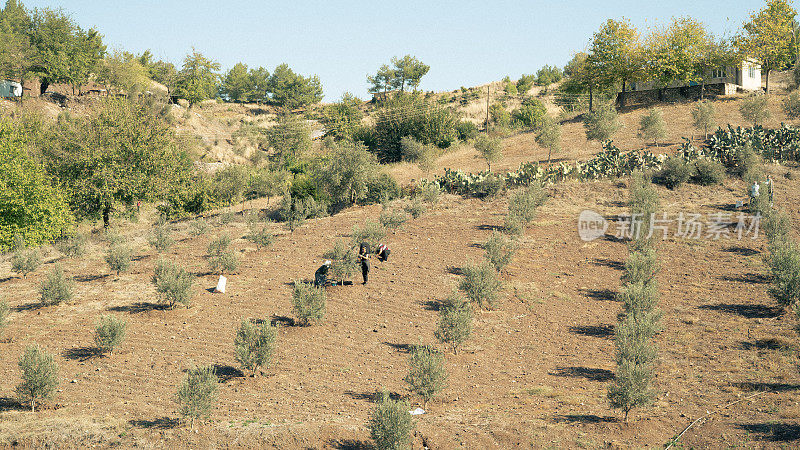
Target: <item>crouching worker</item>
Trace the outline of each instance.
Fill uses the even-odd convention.
[[[317,287],[326,287],[328,284],[328,274],[331,264],[331,260],[326,260],[323,265],[318,268],[315,273],[315,278],[314,285]]]
[[[376,248],[375,253],[376,254],[378,259],[383,262],[387,261],[390,254],[391,253],[389,248],[384,244],[381,244]]]
[[[369,259],[370,253],[370,247],[368,243],[362,242],[359,247],[358,259],[361,265],[363,281],[363,285],[367,284],[368,279],[368,275],[370,268],[370,263]]]

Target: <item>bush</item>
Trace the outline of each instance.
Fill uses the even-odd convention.
[[[503,192],[507,186],[504,178],[497,174],[489,174],[473,185],[471,194],[475,197],[489,199],[494,198]]]
[[[190,223],[190,227],[192,235],[199,236],[203,235],[207,232],[210,227],[209,223],[201,216]]]
[[[394,450],[410,448],[411,434],[414,428],[414,423],[412,417],[409,413],[410,405],[404,401],[392,401],[386,393],[379,401],[377,406],[372,411],[367,427],[377,450]]]
[[[267,225],[263,225],[257,228],[252,228],[249,234],[244,238],[256,245],[257,249],[265,248],[271,245],[274,240],[274,236]]]
[[[317,287],[310,283],[295,281],[293,293],[293,303],[295,314],[299,322],[304,326],[308,326],[311,322],[323,320],[326,307],[326,293],[323,287]]]
[[[178,304],[189,306],[193,294],[194,276],[171,260],[160,259],[155,266],[152,281],[156,288],[159,298],[160,303],[168,305],[171,308]]]
[[[537,76],[533,74],[527,75],[523,73],[517,81],[516,86],[519,93],[523,95],[527,93],[534,84],[536,80]]]
[[[800,91],[796,90],[787,96],[783,103],[783,110],[787,117],[793,120],[797,119],[800,115]]]
[[[71,258],[75,258],[83,256],[86,250],[87,242],[87,235],[78,233],[59,240],[57,241],[56,246],[59,251],[66,256]]]
[[[228,211],[221,213],[219,217],[220,223],[220,224],[225,225],[232,223],[235,219],[235,215],[232,211]]]
[[[439,341],[452,347],[454,354],[457,354],[458,347],[470,337],[472,329],[472,311],[470,305],[459,295],[455,293],[443,302],[439,310],[439,320],[434,335]]]
[[[217,399],[218,384],[218,380],[213,366],[205,366],[188,370],[176,395],[176,401],[179,406],[178,412],[184,420],[189,420],[192,428],[194,427],[194,421],[208,417]]]
[[[118,275],[123,272],[127,272],[129,270],[131,263],[131,253],[129,249],[122,244],[114,244],[108,251],[105,257],[105,259],[111,271],[115,271]]]
[[[741,100],[739,108],[740,113],[743,119],[753,124],[754,126],[762,124],[765,120],[769,119],[771,115],[768,108],[768,96],[764,95],[753,95],[742,100]]]
[[[470,301],[482,308],[490,309],[494,307],[497,295],[502,287],[502,284],[494,267],[489,261],[485,261],[479,264],[469,264],[463,268],[463,273],[464,277],[458,287],[462,290]]]
[[[625,262],[622,279],[629,284],[644,283],[649,283],[653,280],[659,269],[657,252],[653,249],[643,249],[643,250],[631,252],[628,258]]]
[[[588,140],[606,141],[610,139],[622,126],[615,108],[612,103],[607,103],[596,106],[594,111],[589,113],[584,116],[584,126],[586,130],[586,136]]]
[[[724,178],[725,172],[725,168],[723,164],[717,161],[707,158],[701,158],[695,161],[695,168],[693,181],[700,185],[707,186],[721,183]]]
[[[743,179],[746,183],[751,184],[755,181],[761,180],[763,176],[761,168],[761,157],[755,152],[750,144],[749,144],[736,148],[735,157],[735,165],[733,169],[733,173]]]
[[[652,184],[652,179],[650,174],[641,171],[637,171],[632,174],[629,191],[630,201],[630,211],[631,217],[639,218],[641,222],[639,228],[634,230],[633,245],[634,249],[649,247],[652,243],[656,236],[655,233],[648,238],[649,231],[651,230],[652,221],[651,220],[658,211],[660,205],[660,201],[657,190]]]
[[[359,264],[355,252],[352,251],[352,248],[347,248],[342,241],[337,241],[332,249],[324,253],[323,257],[331,261],[331,265],[330,270],[332,279],[342,282],[352,277],[357,270]]]
[[[57,264],[47,275],[46,279],[40,284],[40,296],[42,304],[47,305],[56,305],[72,300],[74,293],[74,283],[64,275],[64,271],[60,264]]]
[[[547,199],[547,193],[539,183],[534,183],[523,190],[517,191],[509,198],[508,213],[508,217],[513,220],[519,220],[524,225],[529,224],[535,217],[537,208],[545,203]]]
[[[234,272],[238,267],[239,262],[237,256],[229,246],[231,242],[231,238],[228,234],[223,234],[216,239],[209,243],[208,249],[209,265],[211,272],[217,274],[222,274],[226,272]]]
[[[800,297],[800,250],[796,244],[788,240],[782,240],[770,246],[770,255],[768,259],[769,266],[772,279],[772,284],[769,290],[770,295],[783,307],[795,305]]]
[[[642,364],[637,364],[631,361],[624,361],[622,364],[618,365],[614,380],[608,389],[608,397],[613,408],[623,409],[624,419],[627,423],[628,413],[635,407],[647,405],[652,400],[654,393],[650,387],[654,374],[654,369],[652,365]]]
[[[151,231],[148,241],[151,246],[161,253],[167,251],[175,242],[171,235],[171,231],[167,224],[163,224],[154,227]]]
[[[2,336],[3,330],[7,327],[8,323],[8,317],[10,309],[9,304],[5,301],[0,301],[0,336]]]
[[[432,182],[428,182],[423,184],[419,194],[425,202],[434,205],[438,203],[441,194],[441,190],[437,184]]]
[[[249,371],[254,376],[256,372],[259,368],[268,366],[272,358],[277,337],[277,328],[276,328],[265,322],[260,325],[253,324],[250,320],[244,319],[241,322],[234,341],[235,353],[236,360],[240,365],[244,371]]]
[[[35,271],[41,264],[41,257],[39,251],[35,249],[30,249],[23,248],[15,250],[11,260],[11,270],[16,273],[22,275],[25,279],[28,273]]]
[[[526,227],[524,222],[520,219],[509,215],[506,218],[502,229],[504,234],[517,237],[523,235]]]
[[[426,408],[428,401],[439,392],[446,387],[447,375],[444,366],[444,358],[436,349],[430,346],[414,346],[411,350],[409,362],[409,372],[404,379],[412,392],[423,398],[423,409]]]
[[[101,353],[110,352],[108,353],[113,354],[114,349],[120,345],[124,339],[127,326],[127,322],[109,315],[107,316],[102,316],[95,330],[94,341],[97,348]]]
[[[629,314],[638,314],[644,312],[653,310],[656,306],[658,301],[658,295],[656,283],[638,281],[634,283],[626,283],[621,289],[617,297],[618,301],[622,302],[624,311]]]
[[[656,145],[666,137],[666,125],[663,119],[663,115],[659,109],[653,108],[641,118],[640,123],[639,137],[648,142],[652,141]]]
[[[23,355],[18,363],[21,374],[22,382],[16,386],[17,398],[22,405],[30,405],[31,411],[35,411],[36,405],[52,398],[58,385],[58,367],[51,354],[42,349],[37,344],[27,346]]]
[[[489,240],[486,241],[483,245],[486,258],[498,272],[503,272],[506,267],[511,263],[516,250],[516,246],[514,242],[508,239],[499,232],[493,232]]]
[[[714,103],[706,101],[699,101],[692,110],[693,124],[696,129],[702,131],[706,138],[708,135],[708,130],[716,127],[715,117],[715,110]]]
[[[499,127],[504,128],[510,127],[511,122],[511,114],[507,111],[502,103],[495,103],[490,106],[490,121]]]
[[[763,214],[760,224],[770,245],[775,245],[784,241],[788,240],[790,229],[791,231],[791,221],[787,214],[781,210],[769,209],[763,213]]]
[[[382,225],[367,219],[361,227],[358,226],[354,226],[351,233],[353,246],[358,246],[361,242],[366,242],[371,249],[376,248],[385,237],[387,233],[386,228]]]
[[[662,166],[662,168],[658,173],[657,177],[661,183],[670,189],[674,189],[686,182],[692,177],[692,166],[682,158],[678,156],[674,156],[667,159]]]
[[[459,121],[456,125],[456,131],[458,135],[458,139],[462,141],[466,141],[470,140],[474,138],[478,135],[478,130],[476,126],[473,122],[469,121]]]
[[[405,212],[401,210],[392,208],[384,208],[379,217],[379,221],[384,228],[388,230],[394,230],[398,229],[409,219],[409,215]]]
[[[427,210],[426,206],[420,198],[420,197],[415,196],[408,205],[405,206],[404,209],[411,217],[415,219],[422,216]]]
[[[502,142],[499,138],[490,136],[486,134],[481,134],[476,139],[474,145],[475,148],[478,152],[486,161],[491,173],[491,164],[502,158]]]
[[[366,203],[376,203],[380,202],[384,199],[392,200],[401,196],[401,189],[398,183],[391,175],[382,172],[377,177],[370,179],[367,183],[367,194],[363,201]]]
[[[521,126],[525,128],[537,130],[542,126],[547,116],[547,112],[545,107],[541,100],[530,97],[524,99],[520,108],[512,113],[512,119],[516,125]]]

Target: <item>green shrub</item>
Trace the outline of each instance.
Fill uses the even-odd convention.
[[[509,197],[508,213],[508,217],[513,220],[519,220],[523,225],[527,225],[535,218],[536,210],[546,202],[547,198],[547,193],[539,183],[535,183],[522,190],[517,191]]]
[[[392,208],[384,208],[379,217],[379,221],[384,228],[393,231],[400,228],[409,218],[409,215],[405,212],[401,210]]]
[[[502,284],[494,267],[488,260],[478,264],[469,264],[463,268],[463,273],[464,277],[458,287],[462,290],[470,301],[479,307],[490,309],[494,307],[498,294],[502,287]]]
[[[65,276],[63,269],[58,263],[47,275],[45,280],[40,284],[40,296],[42,304],[47,305],[57,305],[65,302],[69,302],[73,297],[74,293],[74,283]]]
[[[443,302],[439,310],[439,320],[434,335],[439,341],[452,347],[454,354],[457,354],[458,347],[470,337],[472,329],[472,311],[470,305],[459,295],[454,293]]]
[[[543,124],[547,115],[547,111],[542,101],[536,98],[526,97],[523,101],[521,107],[512,113],[512,119],[516,125],[526,128],[536,130],[540,128]]]
[[[83,256],[86,250],[87,242],[87,237],[85,234],[77,233],[64,238],[57,241],[56,246],[59,251],[66,256],[71,258],[75,258]]]
[[[783,110],[787,117],[793,120],[800,117],[800,91],[796,90],[787,96],[783,103]]]
[[[376,177],[367,181],[367,193],[366,197],[363,201],[366,203],[377,203],[385,199],[393,200],[401,196],[401,189],[398,183],[391,175],[382,172]]]
[[[750,144],[738,147],[735,153],[735,165],[733,169],[733,173],[741,178],[749,185],[756,181],[761,180],[763,177],[761,166],[761,157],[755,152]]]
[[[58,366],[54,361],[53,356],[35,344],[27,346],[23,355],[18,363],[21,374],[22,382],[16,386],[16,392],[19,402],[24,405],[30,405],[31,411],[35,411],[35,406],[52,398],[58,385]]]
[[[490,238],[483,245],[485,252],[485,257],[498,272],[503,272],[507,266],[511,263],[516,250],[516,246],[514,242],[508,239],[499,232],[493,232]]]
[[[725,168],[723,164],[715,160],[705,158],[701,158],[695,161],[695,168],[693,180],[696,183],[704,186],[715,185],[721,183],[725,175]]]
[[[764,95],[753,95],[740,101],[739,110],[743,119],[751,123],[755,126],[761,124],[771,116],[768,106],[768,96]]]
[[[362,226],[354,226],[351,233],[352,241],[353,246],[358,246],[361,242],[366,242],[369,246],[372,249],[376,248],[385,237],[387,233],[386,228],[382,225],[367,219]]]
[[[656,307],[658,300],[658,295],[656,283],[638,281],[634,283],[628,283],[623,286],[616,298],[623,304],[624,311],[629,314],[637,314],[644,311],[651,311]]]
[[[716,122],[714,117],[716,112],[713,102],[705,101],[699,101],[692,110],[693,124],[696,129],[702,131],[706,138],[708,135],[708,130],[716,127]]]
[[[171,235],[171,231],[167,224],[155,226],[152,230],[148,239],[149,244],[159,252],[162,253],[168,250],[175,242]]]
[[[227,211],[220,214],[219,218],[220,222],[222,225],[226,225],[232,223],[235,219],[235,215],[232,211]]]
[[[462,141],[467,141],[475,138],[478,134],[478,130],[476,126],[473,122],[469,121],[459,121],[456,125],[456,131],[458,135],[458,139]]]
[[[412,417],[409,413],[410,405],[404,401],[397,401],[391,400],[387,393],[379,399],[378,404],[372,411],[367,428],[369,429],[371,437],[377,450],[398,450],[410,448],[411,440],[411,433],[414,428],[414,423]]]
[[[126,242],[126,238],[112,229],[104,229],[104,238],[107,243],[111,246],[123,244]]]
[[[524,221],[516,217],[508,215],[505,220],[504,224],[502,228],[503,233],[511,236],[518,237],[523,235],[526,227]]]
[[[343,242],[337,240],[332,249],[324,253],[323,257],[331,261],[330,274],[330,278],[340,282],[350,279],[357,270],[359,265],[355,252],[351,248],[347,248]]]
[[[427,407],[427,402],[439,392],[446,387],[447,375],[444,365],[444,358],[434,347],[427,346],[416,346],[412,347],[409,362],[409,372],[403,380],[409,385],[410,391],[423,398],[423,409]]]
[[[594,111],[584,115],[584,126],[586,130],[586,136],[588,140],[606,141],[610,139],[622,126],[615,108],[612,103],[607,103],[596,106]]]
[[[510,126],[511,120],[511,113],[507,111],[502,103],[495,103],[490,106],[490,118],[491,122],[497,126],[502,128],[506,128]]]
[[[661,183],[670,189],[674,189],[686,182],[692,177],[692,166],[682,158],[677,156],[674,156],[667,159],[664,163],[657,177]]]
[[[502,148],[503,144],[501,139],[485,134],[480,134],[475,140],[474,147],[487,163],[490,173],[491,171],[491,164],[502,158]]]
[[[441,190],[437,184],[433,182],[430,182],[422,184],[419,194],[425,202],[434,205],[438,203],[441,194]]]
[[[658,260],[658,255],[654,249],[649,248],[638,251],[631,252],[628,258],[625,262],[622,279],[626,282],[631,284],[642,283],[649,283],[653,280],[659,269]]]
[[[788,240],[783,240],[770,246],[770,254],[768,260],[772,283],[768,293],[782,306],[786,307],[796,305],[800,296],[800,250],[796,244]]]
[[[189,306],[193,294],[194,276],[171,260],[161,259],[155,265],[152,281],[156,288],[159,298],[160,303],[168,305],[171,308],[178,304]]]
[[[176,401],[179,407],[178,412],[184,420],[189,420],[193,430],[195,420],[205,418],[209,416],[217,400],[218,380],[213,366],[205,366],[188,370],[176,395]]]
[[[626,423],[630,411],[635,407],[644,406],[650,403],[654,397],[654,393],[650,387],[654,376],[654,369],[652,365],[646,364],[637,364],[631,361],[624,361],[622,364],[618,365],[614,380],[608,389],[608,397],[613,408],[622,409]]]
[[[652,178],[650,174],[641,171],[637,171],[632,174],[629,191],[630,199],[630,210],[631,216],[641,220],[641,225],[635,232],[634,239],[632,246],[634,250],[646,248],[652,245],[652,242],[658,237],[655,233],[648,238],[649,231],[651,230],[652,219],[657,212],[660,206],[660,201],[658,193],[652,183]]]
[[[8,323],[8,319],[10,308],[7,302],[3,300],[4,301],[0,301],[0,336],[2,336],[3,330],[7,327]]]
[[[419,197],[414,197],[409,204],[404,207],[404,209],[411,217],[415,219],[420,217],[427,211],[427,207]]]
[[[271,362],[277,337],[277,329],[266,322],[259,325],[254,324],[250,320],[244,319],[241,322],[234,341],[235,353],[236,360],[244,371],[248,371],[254,376],[259,368],[267,367]]]
[[[191,231],[192,235],[197,236],[202,236],[207,232],[210,227],[209,223],[202,217],[198,217],[197,219],[193,220],[190,224]]]
[[[106,315],[101,317],[95,331],[94,339],[97,349],[102,353],[106,352],[113,354],[114,349],[121,344],[125,337],[127,322],[109,315]]]
[[[489,174],[473,185],[471,194],[474,196],[479,198],[490,199],[494,198],[501,194],[506,189],[506,183],[504,178],[497,174]]]
[[[516,86],[519,93],[524,95],[533,87],[536,81],[536,75],[532,74],[527,75],[523,73],[517,81]]]
[[[131,263],[131,253],[128,247],[122,244],[114,244],[108,251],[105,257],[105,260],[111,270],[116,272],[118,275],[129,270]]]
[[[207,251],[208,255],[217,255],[225,251],[229,248],[232,239],[230,235],[226,233],[219,236],[213,240],[208,244]]]
[[[770,245],[774,245],[782,242],[788,240],[789,235],[791,228],[791,221],[788,215],[781,210],[773,209],[768,209],[763,214],[760,224]]]
[[[317,287],[310,283],[295,281],[293,293],[293,303],[295,315],[300,323],[305,326],[309,325],[312,321],[319,321],[324,318],[326,306],[326,293],[323,287]]]
[[[260,227],[256,227],[252,228],[249,234],[244,238],[256,245],[257,249],[265,248],[271,245],[274,240],[274,236],[267,225],[263,225]]]
[[[209,267],[212,273],[219,274],[235,271],[238,267],[239,262],[237,257],[233,250],[229,248],[231,242],[231,238],[228,234],[223,234],[216,239],[210,242],[208,247]]]
[[[665,138],[667,133],[666,129],[666,125],[663,119],[663,116],[660,110],[656,108],[651,108],[646,115],[642,116],[640,123],[639,137],[648,142],[652,142],[656,145]]]
[[[23,248],[15,250],[11,260],[11,270],[16,273],[22,275],[25,279],[28,273],[35,271],[41,264],[41,257],[39,251],[35,249],[30,249]]]

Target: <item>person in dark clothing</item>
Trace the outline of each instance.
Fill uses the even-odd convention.
[[[370,253],[370,248],[368,243],[362,242],[359,247],[358,258],[361,264],[363,283],[361,284],[367,284],[368,279],[368,275],[370,268],[370,263],[369,259]]]
[[[384,244],[379,244],[375,251],[375,253],[380,261],[384,262],[387,261],[390,254],[391,253],[389,248]]]
[[[315,278],[314,285],[318,287],[323,287],[327,286],[328,282],[328,278],[327,278],[330,266],[331,266],[331,261],[329,260],[319,267],[315,273]]]

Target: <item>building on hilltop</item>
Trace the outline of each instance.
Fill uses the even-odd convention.
[[[702,82],[675,82],[661,89],[655,81],[629,83],[624,98],[621,93],[618,98],[618,103],[622,106],[634,104],[673,100],[684,98],[699,98],[704,89],[704,95],[732,95],[738,92],[752,92],[761,90],[761,67],[757,60],[750,58],[745,58],[736,66],[727,66],[712,70],[707,73],[704,87]]]

